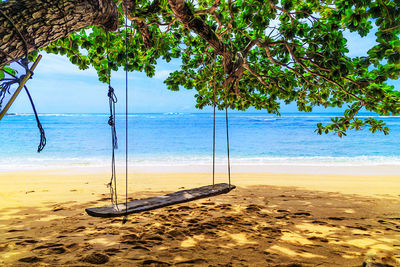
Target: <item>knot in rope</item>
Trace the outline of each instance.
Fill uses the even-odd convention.
[[[113,115],[110,115],[109,118],[108,122],[109,126],[114,126],[114,124],[115,126],[114,119]]]
[[[114,88],[110,85],[109,86],[108,94],[109,101],[109,105],[110,113],[108,121],[109,126],[111,126],[112,130],[112,138],[113,150],[118,148],[117,135],[116,136],[115,121],[115,105],[117,101],[117,98],[114,92]]]
[[[118,149],[118,141],[116,132],[115,121],[115,105],[117,101],[117,98],[115,94],[114,89],[110,84],[110,80],[108,80],[108,91],[107,95],[109,99],[109,109],[110,113],[108,121],[109,126],[111,127],[112,149],[112,171],[110,181],[107,185],[107,187],[109,187],[111,199],[112,206],[118,209],[118,202],[116,182],[116,178],[115,157],[115,150]]]
[[[34,73],[34,72],[31,71],[29,67],[29,61],[27,56],[25,56],[20,59],[20,64],[18,65],[21,65],[25,70],[25,74],[20,77],[21,81],[28,73],[30,74],[30,78],[28,79],[31,79]]]
[[[114,92],[114,88],[113,87],[109,85],[109,87],[108,94],[107,94],[109,98],[113,103],[117,103],[117,98]]]

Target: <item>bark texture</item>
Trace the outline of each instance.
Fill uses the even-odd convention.
[[[118,9],[113,0],[11,0],[0,3],[0,67],[22,57],[26,52],[24,38],[29,53],[44,47],[50,43],[82,28],[94,25],[99,25],[110,31],[116,30],[118,26]],[[236,80],[238,68],[242,71],[242,66],[235,66],[233,61],[237,56],[235,52],[229,50],[221,39],[206,22],[196,15],[184,0],[168,0],[169,5],[175,16],[183,25],[200,36],[214,48],[216,52],[223,57],[225,72],[229,77],[228,81]],[[122,7],[128,18],[136,22],[139,31],[146,47],[151,47],[153,43],[152,36],[148,26],[141,17],[134,17],[136,5],[136,0],[124,0]],[[155,0],[146,8],[145,13],[153,13],[159,11],[159,0]],[[22,39],[18,31],[23,35]]]
[[[171,9],[178,20],[181,21],[184,26],[197,34],[214,48],[217,54],[223,56],[224,68],[225,73],[230,77],[235,70],[233,59],[235,58],[235,54],[233,51],[229,51],[224,43],[216,34],[208,24],[203,20],[196,16],[192,11],[187,3],[183,0],[168,0]]]
[[[219,53],[223,54],[225,51],[225,46],[224,44],[207,23],[202,20],[194,15],[190,8],[184,0],[168,0],[169,4],[176,18],[180,20],[184,26],[192,30],[204,39]]]
[[[58,39],[66,36],[71,33],[88,26],[95,25],[101,26],[110,31],[116,30],[118,25],[118,9],[112,0],[8,0],[10,1],[0,3],[0,67],[22,57],[26,51],[24,41],[18,32],[15,27],[20,31],[26,41],[28,52],[29,53],[41,48]],[[12,26],[11,20],[16,26]]]

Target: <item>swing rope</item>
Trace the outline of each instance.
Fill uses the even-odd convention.
[[[225,88],[225,111],[226,131],[227,153],[227,162],[228,176],[228,180],[229,190],[231,187],[231,176],[230,155],[229,133],[229,128],[228,107],[228,91],[226,87]],[[216,78],[216,74],[213,78],[213,188],[215,184],[215,163],[216,133]],[[216,62],[216,56],[214,56],[214,75],[216,70],[215,66]]]
[[[24,87],[25,91],[27,94],[30,102],[33,109],[38,128],[40,132],[40,142],[38,146],[37,152],[41,152],[44,148],[46,144],[46,140],[45,133],[38,116],[33,100],[27,87],[25,85]]]
[[[227,158],[228,172],[229,188],[231,188],[231,176],[230,159],[230,154],[229,137],[229,131],[228,110],[228,104],[227,102],[225,107],[226,121],[226,132],[227,150]]]
[[[127,222],[128,218],[128,67],[128,33],[128,18],[126,14],[125,17],[125,95],[126,99],[125,104],[125,126],[126,130],[125,155],[125,168],[126,166],[125,175],[125,215],[122,222],[124,224]],[[125,10],[128,11],[126,1],[124,2],[125,6]]]
[[[18,77],[3,69],[3,71],[12,77],[11,79],[1,79],[0,81],[4,81],[0,85],[0,110],[5,97],[6,93],[11,94],[10,91],[12,84],[19,84],[21,87],[24,80],[26,81],[25,77],[29,76],[30,80],[34,74],[29,67],[28,52],[28,45],[26,40],[18,28],[9,16],[8,16],[0,9],[0,14],[8,20],[23,42],[25,49],[25,56],[18,60],[0,50],[1,53],[7,57],[11,58],[15,62],[25,69],[25,74]],[[32,107],[40,134],[40,142],[38,146],[37,152],[41,152],[44,148],[46,144],[46,139],[44,130],[40,121],[32,98],[27,87],[26,87],[24,83],[23,87],[27,94]],[[35,67],[40,59],[40,54],[34,65]],[[16,92],[17,94],[20,92]]]
[[[115,124],[116,122],[115,107],[118,100],[115,94],[114,89],[111,85],[111,70],[109,54],[109,34],[107,31],[107,42],[106,46],[107,62],[107,73],[108,93],[107,95],[109,99],[109,106],[110,114],[109,118],[108,123],[111,128],[112,146],[111,177],[109,184],[107,185],[110,190],[111,202],[112,206],[118,208],[117,184],[116,176],[115,157],[115,150],[118,149],[118,143]]]
[[[215,76],[217,75],[214,75],[213,78],[213,118],[213,188],[215,185],[215,156],[216,138],[216,80]],[[214,64],[214,74],[216,69]],[[214,62],[216,61],[216,57],[214,57]]]
[[[116,114],[115,107],[118,100],[117,99],[114,89],[111,85],[111,70],[109,53],[110,41],[110,35],[107,30],[107,41],[106,45],[107,63],[107,75],[108,90],[109,106],[110,114],[109,118],[108,123],[111,127],[112,145],[112,159],[111,166],[112,170],[110,182],[106,185],[110,188],[111,203],[114,208],[119,211],[117,189],[117,182],[115,162],[115,150],[118,149],[118,145],[115,122],[116,120]],[[127,33],[128,25],[128,19],[125,15],[125,98],[125,129],[126,133],[125,138],[125,215],[122,222],[124,225],[127,221],[128,217],[128,67],[127,69],[128,61],[128,40],[127,42],[128,37]],[[125,8],[126,10],[126,3]]]
[[[227,151],[227,162],[228,174],[228,178],[229,190],[231,187],[231,175],[230,158],[230,154],[229,135],[229,129],[228,110],[228,104],[229,106],[228,99],[228,91],[226,85],[225,88],[225,115],[226,129],[226,133]]]

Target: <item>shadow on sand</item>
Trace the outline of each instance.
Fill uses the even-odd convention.
[[[312,266],[361,266],[364,261],[379,261],[395,266],[400,256],[400,198],[386,197],[375,198],[324,192],[300,190],[292,187],[255,186],[233,190],[230,194],[131,215],[127,224],[121,224],[122,218],[103,219],[90,217],[84,212],[85,207],[107,205],[106,196],[99,196],[99,200],[84,204],[72,201],[32,208],[4,209],[0,211],[0,265],[22,265],[26,264],[71,265],[103,264],[107,266],[129,265],[164,266]],[[137,198],[154,196],[160,192],[142,192],[137,194]]]

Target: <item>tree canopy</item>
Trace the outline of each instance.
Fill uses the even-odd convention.
[[[195,89],[198,109],[216,102],[219,109],[227,106],[232,109],[243,110],[253,107],[266,110],[271,113],[279,114],[280,105],[295,102],[300,111],[311,112],[314,107],[346,107],[343,116],[332,119],[332,123],[328,125],[318,124],[316,132],[321,133],[335,132],[341,137],[350,129],[360,129],[366,127],[373,132],[382,131],[387,134],[389,130],[382,121],[371,118],[357,118],[357,113],[362,109],[384,115],[400,115],[400,91],[389,84],[391,80],[399,79],[400,72],[400,0],[247,0],[199,0],[195,1],[173,0],[126,0],[113,2],[118,10],[115,26],[109,27],[93,25],[86,26],[45,46],[44,50],[49,53],[65,55],[82,70],[92,67],[97,71],[99,79],[103,82],[107,81],[110,69],[115,71],[126,66],[128,71],[143,71],[151,78],[155,73],[155,66],[158,60],[168,61],[178,57],[182,62],[180,68],[170,74],[165,83],[170,90]],[[361,57],[350,57],[345,32],[356,34],[362,37],[375,35],[376,43]],[[124,27],[125,15],[129,18],[128,27]]]

